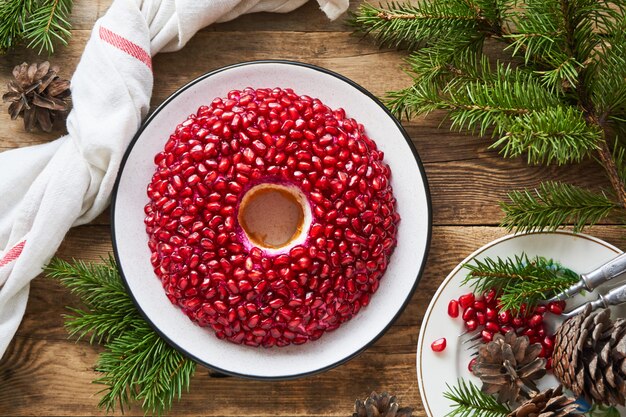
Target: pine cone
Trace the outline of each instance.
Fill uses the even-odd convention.
[[[584,397],[587,401],[609,405],[625,405],[626,391],[626,320],[622,319],[612,321],[610,317],[610,310],[606,309],[593,313],[589,305],[582,313],[568,320],[560,326],[556,334],[553,358],[554,374],[566,388],[570,389],[575,395]]]
[[[399,408],[398,404],[395,396],[391,396],[387,393],[377,394],[376,392],[372,392],[368,398],[363,401],[356,399],[355,410],[352,417],[411,417],[412,409],[408,407]]]
[[[508,417],[583,417],[583,414],[578,410],[578,406],[575,402],[576,400],[563,394],[563,386],[553,389],[549,389],[535,395],[529,400],[525,402],[507,416]]]
[[[9,91],[2,96],[3,102],[10,102],[9,113],[14,121],[20,114],[24,119],[25,130],[30,132],[37,124],[43,131],[50,132],[55,119],[64,117],[70,108],[70,82],[61,78],[57,75],[59,68],[55,66],[51,67],[48,61],[38,64],[30,64],[24,63],[13,68],[14,79],[7,84]]]
[[[477,361],[472,369],[473,373],[483,381],[482,391],[489,394],[496,394],[500,403],[514,403],[527,398],[538,391],[535,381],[546,374],[546,360],[538,357],[541,351],[541,344],[531,344],[527,336],[517,336],[514,331],[509,331],[506,335],[496,334],[491,342],[480,347]]]

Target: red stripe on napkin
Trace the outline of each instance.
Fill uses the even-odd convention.
[[[142,62],[152,70],[152,63],[150,54],[138,45],[104,27],[100,26],[99,31],[99,37],[105,42],[132,56]]]
[[[0,267],[2,267],[17,259],[20,255],[21,254],[23,249],[26,242],[27,241],[21,241],[9,250],[0,261]]]

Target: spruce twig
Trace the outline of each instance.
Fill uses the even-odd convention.
[[[114,260],[110,257],[99,264],[79,261],[67,262],[55,257],[45,269],[46,275],[57,279],[83,302],[84,309],[71,308],[66,316],[66,326],[70,335],[78,340],[89,336],[90,343],[104,343],[104,351],[101,355],[95,370],[103,374],[93,382],[105,386],[99,406],[111,412],[118,406],[122,412],[134,401],[140,401],[145,414],[160,415],[171,407],[173,400],[180,397],[183,391],[188,390],[190,380],[196,368],[196,364],[168,345],[144,320],[134,306],[122,283]]]
[[[500,203],[501,208],[506,215],[500,225],[510,230],[515,230],[523,232],[546,230],[553,231],[565,224],[572,224],[575,232],[581,231],[585,226],[595,224],[613,212],[618,212],[622,207],[602,192],[594,192],[568,184],[547,181],[543,183],[533,191],[513,191],[508,194],[509,201]]]
[[[73,0],[1,0],[0,5],[0,54],[20,44],[26,43],[28,47],[35,49],[40,55],[43,51],[49,54],[54,52],[55,44],[66,45],[71,35],[71,24],[69,19],[73,4]]]
[[[626,178],[623,147],[626,141],[626,0],[523,0],[519,2],[504,0],[433,0],[428,2],[392,3],[385,8],[362,4],[350,21],[359,32],[371,34],[380,43],[414,49],[407,63],[414,85],[388,94],[386,104],[395,114],[409,118],[442,109],[452,121],[451,128],[494,136],[492,148],[498,148],[504,157],[526,156],[529,164],[570,164],[594,156],[606,172],[613,191],[596,192],[567,184],[545,182],[535,192],[516,191],[509,194],[510,201],[500,204],[505,214],[502,224],[510,229],[520,231],[555,229],[573,222],[575,232],[615,214],[622,224],[626,216]],[[484,54],[484,41],[489,38],[504,42],[511,56],[509,61],[490,65]],[[444,17],[467,17],[467,19],[440,19]],[[522,64],[514,57],[523,57]]]
[[[561,292],[579,280],[579,275],[555,262],[553,260],[538,256],[530,259],[525,253],[512,258],[500,259],[486,258],[482,260],[476,259],[464,266],[469,272],[461,285],[470,285],[478,294],[494,288],[500,296],[500,303],[503,310],[509,310],[513,312],[518,312],[524,304],[531,310],[538,302],[548,299]]]
[[[483,392],[474,384],[470,381],[466,381],[463,379],[459,379],[456,386],[452,386],[447,385],[447,391],[443,394],[445,398],[452,402],[452,410],[444,417],[505,417],[511,410],[505,405],[500,403],[492,396]]]

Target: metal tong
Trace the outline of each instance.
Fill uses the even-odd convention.
[[[581,274],[581,279],[569,288],[558,295],[548,300],[550,302],[568,299],[582,291],[592,291],[601,285],[626,272],[626,252],[625,252],[592,271],[585,274]]]
[[[583,291],[592,291],[600,286],[625,272],[626,272],[626,252],[618,256],[594,270],[585,274],[581,274],[581,279],[566,290],[548,301],[555,301],[567,299]],[[564,317],[569,318],[583,311],[587,304],[591,304],[593,310],[603,307],[605,308],[614,305],[618,305],[626,302],[626,284],[613,289],[606,294],[599,294],[596,300],[582,305],[569,312],[563,314]]]
[[[619,305],[626,302],[626,284],[611,290],[606,294],[598,294],[598,298],[594,301],[588,302],[568,312],[562,314],[563,317],[568,318],[572,317],[580,313],[584,310],[587,305],[591,305],[593,311],[599,308],[606,308],[610,306]]]

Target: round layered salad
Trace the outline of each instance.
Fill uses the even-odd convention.
[[[215,99],[178,125],[154,160],[156,169],[147,189],[149,201],[145,208],[145,223],[153,268],[171,302],[178,306],[198,325],[211,328],[218,338],[252,346],[285,346],[315,340],[351,318],[370,302],[370,298],[377,290],[395,246],[399,217],[390,181],[391,173],[374,141],[367,136],[363,125],[348,117],[343,109],[331,109],[318,99],[296,94],[292,89],[248,88],[229,92],[227,97]]]

